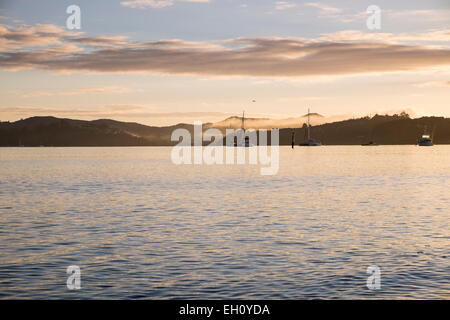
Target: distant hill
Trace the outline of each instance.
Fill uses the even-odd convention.
[[[173,126],[159,127],[142,125],[137,123],[123,122],[105,119],[90,121],[66,119],[51,117],[32,117],[14,122],[0,122],[0,146],[128,146],[168,146],[178,144],[170,141],[171,133],[178,128],[186,129],[193,134],[193,124],[178,124]],[[403,113],[402,115],[386,116],[381,115],[314,125],[311,129],[312,136],[326,145],[359,145],[373,140],[379,144],[415,144],[426,128],[432,133],[436,144],[450,144],[450,119],[441,117],[427,117],[412,119]],[[291,145],[292,130],[295,130],[296,143],[302,142],[306,133],[306,125],[301,121],[304,117],[292,118],[292,127],[280,127],[280,145]],[[240,128],[242,118],[232,117],[213,124],[205,124],[204,129],[215,127],[222,130],[232,127]],[[274,128],[277,121],[285,121],[289,119],[280,120],[262,119],[246,119],[246,127],[269,128]],[[303,123],[302,128],[298,123]],[[315,117],[320,118],[320,114]]]
[[[409,118],[406,114],[389,116],[385,115],[376,115],[373,117],[367,117],[335,122],[312,127],[311,134],[315,139],[320,141],[326,145],[357,145],[373,141],[379,144],[388,145],[416,144],[418,139],[426,130],[433,135],[433,139],[436,144],[450,144],[450,119],[442,117],[426,117],[414,119]],[[280,129],[280,145],[286,145],[291,144],[292,129]],[[304,139],[306,132],[306,125],[303,128],[295,129],[296,142],[300,142]]]
[[[188,124],[180,124],[172,126],[162,127],[147,126],[136,123],[125,122],[103,119],[92,121],[65,119],[50,117],[34,117],[14,122],[0,122],[0,146],[18,146],[22,145],[27,146],[88,146],[162,146],[176,144],[170,141],[171,132],[178,128],[184,128],[193,133],[193,126]]]
[[[307,122],[307,114],[300,117],[294,117],[282,119],[256,118],[245,118],[245,128],[261,129],[282,128],[296,128],[300,127]],[[242,124],[242,117],[233,116],[221,121],[210,124],[209,127],[221,129],[236,129],[241,128]],[[317,113],[310,113],[310,123],[313,125],[324,124],[322,123],[330,122],[327,118]]]

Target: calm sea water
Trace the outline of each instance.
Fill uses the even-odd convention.
[[[54,298],[235,299],[270,299],[431,298],[450,299],[450,145],[427,148],[404,146],[354,147],[280,148],[280,172],[274,176],[260,176],[258,166],[174,166],[170,160],[170,148],[0,148],[0,298]],[[66,288],[66,267],[77,264],[81,269],[81,290],[71,291]],[[371,291],[366,287],[367,267],[377,265],[381,270],[381,290]]]

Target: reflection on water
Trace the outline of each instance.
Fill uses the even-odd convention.
[[[0,148],[0,298],[187,298],[273,299],[328,298],[450,298],[450,146],[423,148],[409,146],[367,147],[280,148],[280,172],[275,176],[260,176],[258,166],[175,166],[170,161],[170,148]],[[66,287],[66,268],[70,265],[81,266],[81,290],[69,291]],[[374,264],[381,268],[381,291],[370,291],[366,285],[366,268]]]

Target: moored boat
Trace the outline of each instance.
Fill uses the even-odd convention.
[[[322,144],[318,141],[312,138],[311,139],[311,135],[310,116],[310,109],[308,109],[308,121],[307,125],[306,138],[304,142],[299,143],[299,146],[321,146]]]

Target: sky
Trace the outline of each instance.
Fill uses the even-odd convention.
[[[106,118],[160,126],[193,121],[215,122],[246,111],[248,117],[283,118],[304,115],[308,109],[326,116],[342,115],[352,117],[406,111],[415,117],[434,115],[450,117],[450,2],[446,0],[400,0],[396,1],[374,0],[279,1],[259,0],[37,0],[0,0],[0,121],[14,121],[32,116],[53,116],[88,120]],[[80,29],[68,29],[66,22],[70,15],[66,11],[72,4],[80,7]],[[371,4],[380,7],[380,29],[369,30],[366,21],[373,13],[365,12]]]

